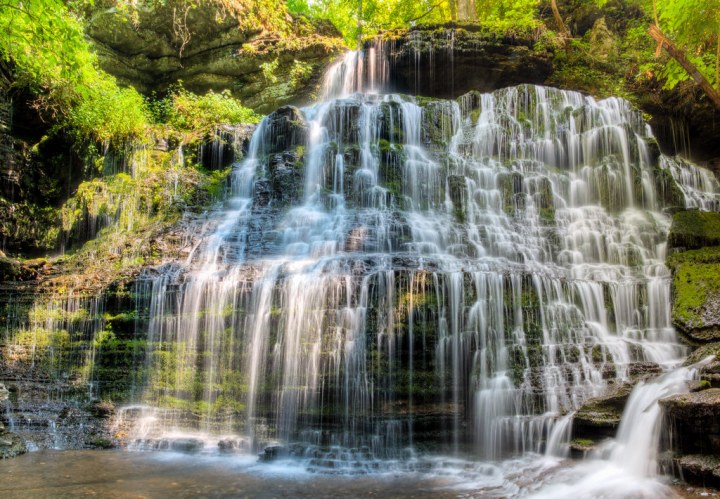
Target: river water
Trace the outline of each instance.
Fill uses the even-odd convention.
[[[294,462],[270,465],[258,463],[255,457],[202,457],[173,453],[141,453],[122,451],[46,451],[32,452],[14,459],[0,462],[0,498],[68,498],[87,497],[120,498],[200,497],[279,498],[291,497],[306,498],[356,497],[461,499],[466,498],[494,498],[531,495],[542,485],[583,470],[583,464],[537,456],[505,462],[503,470],[490,466],[484,468],[476,463],[454,459],[439,459],[424,463],[423,471],[384,472],[371,475],[355,476],[309,473]],[[652,497],[711,498],[720,496],[712,490],[671,484]],[[571,497],[620,497],[610,488],[604,494],[592,495],[577,493]],[[650,493],[658,492],[657,483],[647,483],[643,491]],[[506,479],[499,479],[497,471],[506,471]],[[608,473],[607,479],[612,479],[612,473]]]

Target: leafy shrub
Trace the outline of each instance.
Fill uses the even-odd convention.
[[[157,105],[156,109],[166,114],[158,117],[170,126],[178,130],[187,131],[201,131],[210,129],[221,123],[229,124],[248,123],[258,123],[261,117],[250,109],[245,107],[226,90],[219,93],[210,91],[202,97],[181,88],[169,95],[166,102]]]

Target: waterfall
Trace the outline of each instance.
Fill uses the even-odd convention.
[[[633,390],[627,402],[616,438],[608,440],[597,450],[589,461],[556,476],[538,493],[531,497],[535,499],[550,498],[554,499],[584,497],[669,497],[674,496],[664,484],[655,480],[657,473],[657,453],[661,437],[662,412],[659,402],[662,398],[689,391],[687,382],[697,377],[697,369],[703,364],[713,359],[711,357],[692,366],[675,369],[650,382],[641,381]]]
[[[134,432],[139,443],[173,432],[221,440],[233,434],[257,450],[272,442],[297,443],[304,447],[361,449],[375,458],[400,458],[411,448],[497,459],[529,452],[563,452],[572,413],[587,399],[602,394],[609,384],[631,381],[634,364],[650,362],[668,371],[678,366],[685,353],[670,323],[670,273],[664,264],[670,219],[666,209],[677,206],[718,209],[720,186],[709,171],[662,155],[643,116],[620,98],[597,100],[580,94],[530,84],[443,100],[382,93],[389,69],[381,46],[367,53],[349,53],[328,70],[318,104],[302,109],[284,107],[264,119],[253,136],[247,157],[234,165],[231,193],[223,209],[211,214],[208,225],[188,257],[148,276],[142,285],[151,289],[145,390],[130,410],[143,415]]]

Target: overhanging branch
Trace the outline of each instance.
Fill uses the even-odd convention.
[[[670,40],[665,36],[657,25],[651,25],[649,29],[649,33],[658,43],[658,49],[663,48],[680,64],[691,77],[701,88],[711,100],[716,107],[720,110],[720,93],[714,89],[711,83],[702,75],[698,69],[687,57],[684,51],[679,48]]]

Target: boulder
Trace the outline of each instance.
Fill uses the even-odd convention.
[[[720,454],[720,388],[712,388],[696,392],[676,395],[660,400],[660,404],[674,431],[673,432],[676,437],[673,443],[673,449],[681,454]]]
[[[625,406],[630,395],[635,386],[639,381],[644,380],[660,375],[663,371],[657,363],[647,362],[635,362],[628,367],[628,373],[630,381],[623,383],[618,383],[609,386],[605,394],[601,396],[587,400],[576,413],[573,419],[573,438],[579,441],[593,442],[603,438],[615,436],[620,423]],[[592,444],[578,446],[579,450]]]
[[[630,383],[625,383],[610,388],[606,395],[588,400],[577,412],[573,419],[573,435],[576,440],[594,441],[599,438],[614,437],[619,426],[625,405],[634,385]]]
[[[5,433],[0,435],[0,459],[12,458],[27,452],[27,448],[25,442],[19,435],[12,433]]]
[[[6,257],[0,257],[0,282],[13,281],[21,281],[30,280],[35,277],[35,273],[31,270],[22,265],[16,260]]]
[[[677,457],[673,460],[676,469],[680,471],[680,475],[686,482],[705,486],[720,487],[720,457],[712,455],[706,455],[694,454]]]
[[[673,215],[672,225],[668,237],[668,243],[671,248],[681,248],[687,250],[697,249],[708,246],[716,246],[720,245],[720,213],[695,210],[687,210],[678,212]]]
[[[194,438],[185,438],[183,439],[171,440],[169,446],[170,450],[178,452],[189,453],[194,453],[198,452],[202,450],[204,446],[204,442],[202,440]]]

